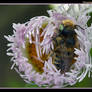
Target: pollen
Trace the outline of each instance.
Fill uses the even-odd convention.
[[[31,43],[27,42],[26,47],[27,54],[29,61],[30,65],[31,63],[33,67],[36,71],[36,72],[43,73],[44,72],[43,67],[44,67],[44,63],[37,59],[37,56],[36,47],[34,43],[30,44]],[[40,56],[41,60],[43,60],[45,62],[47,58],[48,55],[44,54],[42,54],[41,58]],[[40,37],[40,43],[43,39],[43,37]],[[43,30],[41,28],[40,31],[40,36]],[[35,41],[33,37],[32,36],[32,41]]]

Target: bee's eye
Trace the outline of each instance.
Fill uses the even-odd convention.
[[[61,32],[64,28],[65,27],[61,24],[60,23],[59,29]]]

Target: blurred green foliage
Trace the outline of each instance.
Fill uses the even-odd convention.
[[[38,84],[37,86],[33,81],[29,84],[26,84],[25,87],[28,88],[39,88]]]
[[[92,49],[91,47],[90,52],[91,58],[92,56]]]
[[[91,26],[92,20],[92,12],[87,14],[90,16],[91,16],[87,23],[88,26]]]
[[[12,35],[13,32],[12,23],[24,23],[30,20],[29,19],[33,18],[31,17],[43,15],[48,16],[47,12],[45,11],[50,9],[49,5],[0,5],[0,87],[15,87],[13,88],[22,87],[37,88],[38,86],[33,83],[31,84],[26,84],[23,80],[16,72],[13,68],[13,70],[10,69],[12,65],[12,62],[10,60],[11,57],[7,56],[6,53],[7,48],[8,50],[7,43],[8,43],[6,39],[5,40],[4,35]],[[86,77],[82,82],[78,83],[76,85],[70,86],[73,87],[92,87],[92,79],[87,76]],[[88,26],[90,26],[92,22],[92,16],[89,21],[88,22]],[[91,48],[90,54],[92,55],[92,50]],[[92,15],[92,13],[90,13],[91,17]]]

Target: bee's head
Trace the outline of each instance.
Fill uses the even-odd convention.
[[[74,23],[70,20],[63,20],[61,25],[60,23],[59,31],[61,35],[62,34],[64,36],[71,36],[75,34],[75,30],[74,32],[75,27]]]
[[[62,21],[62,25],[65,27],[68,26],[66,27],[70,27],[74,29],[77,29],[78,27],[82,29],[83,30],[85,29],[80,26],[75,24],[72,20],[67,19]]]

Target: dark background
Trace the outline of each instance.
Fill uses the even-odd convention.
[[[12,62],[10,60],[11,57],[7,56],[6,54],[6,50],[8,49],[7,45],[8,41],[4,38],[4,35],[12,35],[13,32],[12,23],[24,23],[28,21],[29,21],[29,19],[35,16],[45,15],[48,16],[47,12],[46,11],[52,8],[48,5],[0,5],[0,87],[25,87],[25,83],[26,84],[21,77],[17,74],[15,70],[12,70],[10,69],[12,65]],[[89,80],[87,76],[83,81],[84,82],[78,83],[75,85],[71,87],[92,87],[92,80],[90,77]]]
[[[11,57],[10,57],[6,55],[6,50],[9,48],[6,46],[8,42],[4,37],[4,35],[12,35],[13,32],[12,23],[24,23],[28,21],[29,21],[29,19],[35,16],[45,15],[48,16],[47,12],[45,11],[50,9],[51,8],[47,5],[0,5],[0,87],[23,87],[25,86],[25,82],[21,78],[16,72],[17,71],[13,70],[10,69],[12,65],[12,62],[10,60]]]

